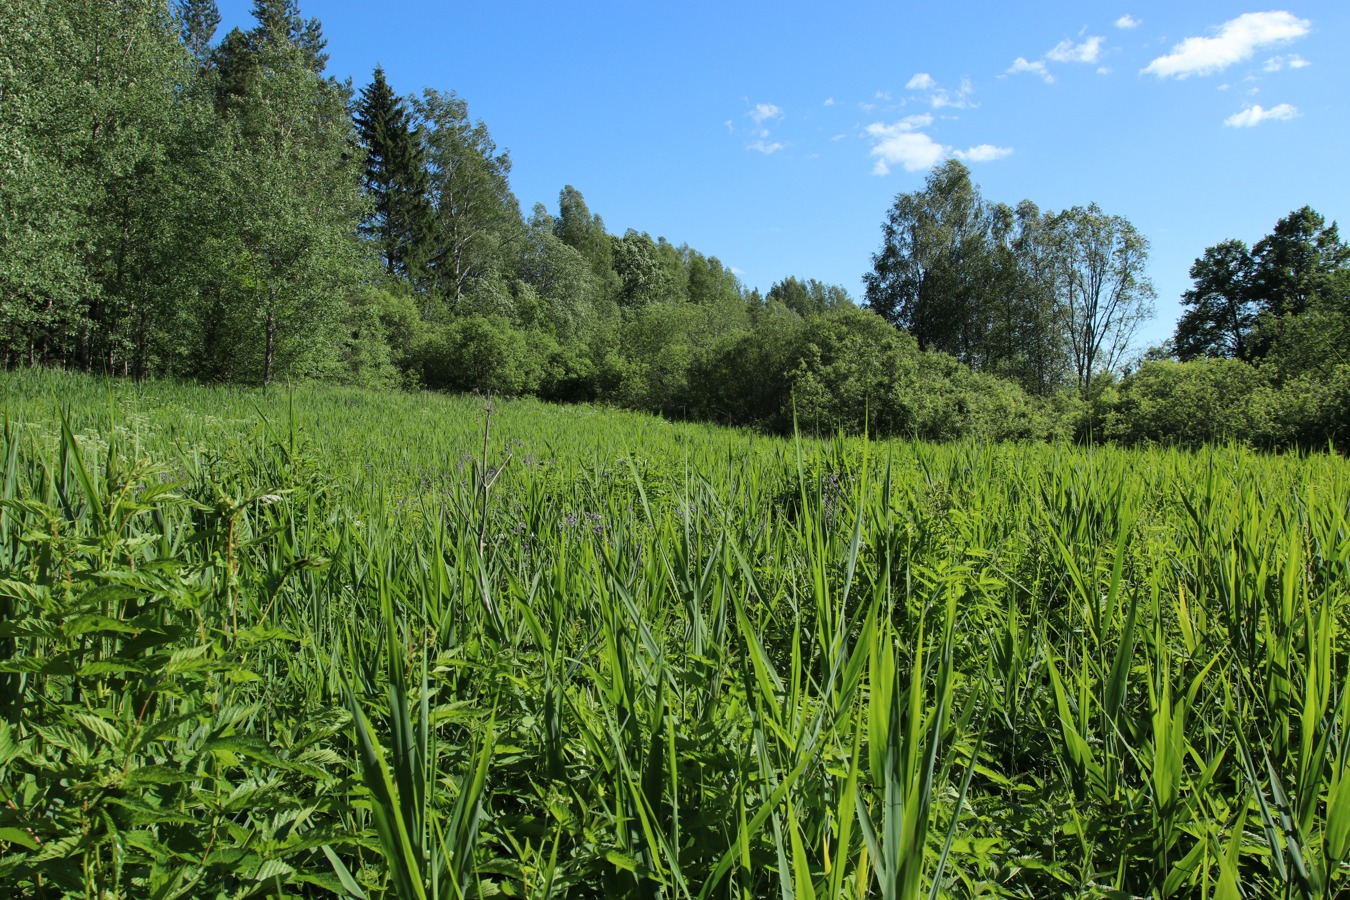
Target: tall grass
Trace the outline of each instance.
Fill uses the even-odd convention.
[[[872,444],[842,439],[782,441],[585,408],[477,401],[304,388],[285,394],[6,373],[0,484],[0,884],[13,896],[666,897],[1334,897],[1350,883],[1350,719],[1346,662],[1350,588],[1350,467],[1336,456],[1268,457],[1226,447],[1195,453],[1036,446]]]

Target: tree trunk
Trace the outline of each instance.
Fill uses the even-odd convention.
[[[269,385],[272,377],[275,347],[275,318],[273,314],[269,313],[265,321],[265,349],[263,383],[264,389]]]

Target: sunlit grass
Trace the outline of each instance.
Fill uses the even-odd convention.
[[[21,896],[676,897],[1334,897],[1350,876],[1350,719],[1346,662],[1350,588],[1350,468],[1340,458],[1054,446],[880,444],[834,438],[787,441],[594,409],[419,395],[378,395],[322,388],[259,392],[5,373],[0,522],[0,877]]]

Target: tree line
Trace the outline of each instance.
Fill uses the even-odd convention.
[[[1131,342],[1156,299],[1145,274],[1149,243],[1127,220],[1090,205],[1057,212],[985,201],[958,160],[937,166],[920,190],[894,198],[860,307],[841,286],[786,276],[761,296],[715,257],[637,230],[613,235],[575,187],[563,186],[556,206],[523,213],[510,185],[511,158],[455,92],[398,93],[379,67],[361,90],[329,76],[323,26],[291,0],[254,0],[252,26],[222,35],[215,0],[0,0],[0,364],[61,366],[108,373],[261,384],[302,379],[603,402],[660,413],[776,429],[862,430],[919,437],[1189,439],[1156,412],[1186,407],[1159,385],[1194,381],[1202,362],[1163,363],[1220,357],[1259,372],[1266,412],[1230,416],[1250,433],[1207,433],[1274,445],[1327,439],[1343,417],[1333,390],[1345,316],[1345,246],[1311,209],[1297,212],[1251,249],[1232,241],[1205,252],[1174,341],[1138,366]]]
[[[1123,216],[1105,214],[1096,204],[1053,213],[1025,199],[1015,207],[984,201],[962,162],[948,159],[930,174],[922,191],[897,196],[884,224],[882,249],[873,257],[874,269],[865,276],[867,306],[914,335],[921,345],[951,354],[974,369],[1013,379],[1031,393],[1046,397],[1070,386],[1085,396],[1096,376],[1121,370],[1139,326],[1151,316],[1155,293],[1145,274],[1149,241]]]

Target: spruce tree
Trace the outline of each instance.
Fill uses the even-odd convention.
[[[371,201],[371,208],[361,225],[362,234],[377,242],[387,272],[394,277],[409,278],[409,265],[426,218],[426,166],[420,143],[404,101],[393,92],[381,67],[376,66],[371,84],[362,90],[354,118],[360,142],[367,154],[362,186]]]
[[[178,7],[182,41],[200,67],[208,64],[211,56],[211,44],[221,19],[215,0],[179,0]]]
[[[329,56],[323,52],[327,44],[318,18],[302,19],[297,0],[254,0],[252,13],[258,24],[251,34],[256,47],[269,42],[293,44],[301,50],[307,66],[317,74],[323,74]]]

